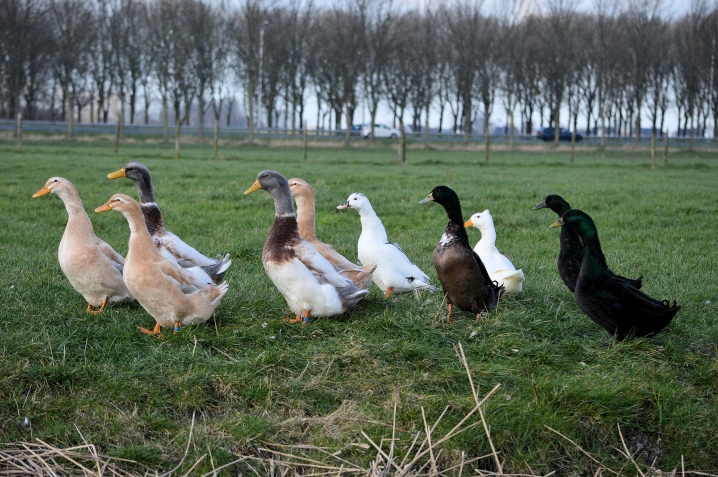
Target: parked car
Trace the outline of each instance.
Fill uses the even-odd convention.
[[[400,134],[400,130],[383,124],[374,124],[374,138],[389,138],[393,139],[398,138]],[[371,134],[371,127],[368,123],[362,126],[361,135],[365,138],[369,138]]]
[[[536,137],[546,142],[553,141],[555,140],[555,129],[552,127],[546,127],[538,130]],[[568,129],[560,128],[559,133],[559,141],[571,141],[572,137],[572,133]],[[582,141],[583,136],[577,133],[575,138],[576,142]]]
[[[350,131],[350,135],[361,135],[363,125],[355,124],[351,126]],[[345,135],[346,133],[346,129],[339,129],[335,131],[337,135]]]

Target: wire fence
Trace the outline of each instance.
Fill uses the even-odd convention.
[[[29,134],[67,134],[69,124],[65,121],[23,121],[19,123],[13,120],[0,120],[0,131],[10,132],[15,136],[19,125],[23,136]],[[175,131],[173,126],[166,129],[160,125],[147,125],[123,124],[122,129],[122,137],[164,137],[166,133],[171,140],[174,136]],[[469,143],[484,144],[486,135],[478,133],[469,134],[446,132],[439,133],[433,129],[428,136],[428,141],[434,143]],[[117,135],[117,125],[113,124],[77,122],[73,126],[73,135]],[[718,148],[718,139],[698,137],[669,137],[670,146],[684,148],[698,147],[703,148]],[[255,128],[254,133],[256,139],[301,139],[304,131],[276,128]],[[611,135],[604,139],[606,147],[624,147],[628,146],[651,147],[651,136],[636,137]],[[345,137],[345,130],[333,130],[310,129],[306,134],[311,140],[330,141],[342,141]],[[222,139],[245,140],[249,135],[248,128],[225,127],[218,130],[218,137]],[[214,137],[214,127],[205,127],[203,132],[196,126],[182,126],[181,131],[182,137],[199,137],[203,134],[206,139]],[[516,146],[544,143],[534,135],[514,134],[513,141]],[[489,134],[489,143],[496,145],[510,145],[511,137],[507,134]],[[598,147],[602,145],[602,138],[598,136],[584,136],[579,145]],[[425,132],[407,132],[404,137],[411,142],[421,142],[427,140]],[[664,147],[665,137],[659,136],[655,139],[657,147]],[[363,139],[359,133],[352,131],[350,135],[354,141]],[[396,141],[396,139],[377,139],[377,141]]]

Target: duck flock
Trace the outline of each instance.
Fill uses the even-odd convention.
[[[138,327],[145,334],[159,335],[164,327],[179,331],[181,326],[205,322],[210,318],[229,288],[223,277],[232,262],[229,255],[208,258],[165,228],[161,211],[155,200],[150,171],[144,164],[133,162],[107,176],[111,179],[127,177],[138,187],[139,202],[125,194],[115,194],[94,212],[119,211],[126,219],[130,229],[128,252],[125,258],[96,236],[73,183],[61,177],[52,177],[33,197],[52,193],[62,198],[69,218],[58,249],[59,265],[74,289],[86,299],[88,312],[99,315],[111,301],[136,300],[157,322],[152,329]],[[364,193],[353,193],[336,209],[356,209],[363,227],[358,242],[359,266],[316,237],[314,189],[300,178],[287,179],[277,171],[264,170],[245,194],[264,189],[274,198],[275,218],[262,252],[262,262],[267,275],[285,299],[294,316],[289,322],[309,323],[310,317],[335,316],[358,305],[373,283],[389,298],[393,294],[436,290],[428,276],[411,261],[396,243],[390,243],[385,228]],[[608,267],[599,242],[597,228],[589,215],[572,207],[559,195],[550,195],[532,209],[548,208],[559,216],[550,228],[561,227],[558,273],[586,315],[617,340],[654,335],[669,324],[680,308],[675,302],[657,300],[641,291],[642,278],[630,279],[614,274]],[[476,319],[495,308],[502,296],[521,292],[525,274],[496,249],[496,233],[490,212],[485,210],[464,221],[457,193],[446,186],[437,186],[418,204],[439,203],[450,219],[431,257],[448,307],[447,318],[450,324],[454,308],[474,314]],[[482,231],[479,242],[471,248],[466,228],[475,227]],[[296,200],[298,217],[292,199]]]

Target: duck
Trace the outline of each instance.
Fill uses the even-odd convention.
[[[260,189],[267,191],[273,197],[275,208],[275,218],[263,248],[262,261],[266,273],[283,296],[295,317],[288,322],[307,324],[311,317],[325,317],[339,315],[356,306],[369,290],[355,286],[351,280],[339,273],[329,261],[320,254],[314,246],[300,236],[289,183],[283,175],[272,169],[259,172],[255,181],[243,194],[250,194]]]
[[[473,249],[480,258],[487,270],[492,281],[496,281],[499,285],[503,285],[505,289],[505,295],[512,295],[521,292],[525,276],[522,270],[517,270],[510,260],[495,247],[496,235],[493,219],[488,208],[482,212],[473,214],[464,224],[465,228],[474,227],[480,230],[481,234],[481,238],[474,247]]]
[[[50,177],[44,186],[31,197],[36,198],[51,193],[57,195],[64,203],[68,216],[68,220],[58,248],[58,258],[61,269],[73,288],[87,300],[87,311],[95,315],[100,314],[110,302],[117,302],[135,299],[124,284],[123,276],[124,258],[107,243],[96,236],[90,219],[83,206],[77,189],[70,181],[62,177]]]
[[[175,261],[169,259],[161,253],[147,227],[140,204],[126,194],[115,194],[104,204],[96,208],[95,212],[99,213],[113,210],[121,213],[129,223],[130,233],[128,251],[126,256],[123,276],[125,284],[143,308],[155,319],[156,325],[152,330],[139,326],[140,331],[149,335],[159,335],[162,328],[172,328],[175,332],[179,332],[181,324],[187,326],[206,322],[211,316],[228,290],[228,285],[225,281],[217,285],[210,280],[201,287],[197,287],[193,276]]]
[[[607,265],[600,243],[595,223],[587,213],[577,209],[569,209],[555,222],[549,228],[566,227],[579,236],[583,244],[583,259],[574,293],[577,304],[589,318],[603,328],[619,342],[629,336],[642,337],[649,337],[658,333],[672,321],[680,308],[675,301],[671,304],[667,300],[659,301],[641,291],[629,282],[613,274]]]
[[[439,242],[433,251],[432,259],[448,305],[447,321],[451,323],[453,307],[476,314],[476,320],[480,320],[482,312],[494,310],[505,288],[492,280],[480,257],[470,246],[458,196],[451,188],[442,185],[436,187],[423,199],[419,201],[419,205],[434,202],[443,206],[447,214],[449,221]]]
[[[572,293],[575,292],[575,287],[580,271],[584,256],[584,246],[576,232],[570,228],[562,227],[560,234],[560,248],[557,260],[557,266],[559,275],[564,283]],[[552,194],[545,197],[543,201],[532,208],[532,210],[536,210],[544,208],[548,208],[557,214],[559,218],[566,212],[571,209],[569,203],[559,195]],[[617,275],[616,278],[624,281],[631,286],[639,290],[642,286],[642,277],[635,279],[631,279]]]
[[[337,209],[355,209],[359,213],[362,229],[358,242],[358,258],[363,266],[376,267],[372,276],[373,283],[382,291],[387,299],[393,294],[404,293],[416,293],[421,290],[436,291],[435,287],[431,285],[429,277],[407,257],[398,244],[389,242],[387,233],[380,219],[375,212],[368,198],[362,193],[355,192],[351,194],[345,202],[337,206]]]
[[[148,229],[156,245],[166,257],[173,257],[183,268],[201,267],[216,285],[223,281],[226,272],[232,262],[229,253],[218,260],[206,256],[187,244],[176,235],[165,228],[161,211],[155,200],[151,174],[148,168],[140,162],[130,162],[120,169],[106,175],[111,179],[126,177],[134,182],[138,189],[139,203]],[[201,277],[202,281],[207,277]]]
[[[317,251],[325,258],[343,275],[350,278],[356,287],[367,289],[372,282],[372,276],[376,266],[363,267],[353,263],[338,252],[330,245],[320,241],[316,238],[315,219],[315,195],[314,190],[305,180],[298,178],[290,178],[289,183],[291,192],[296,202],[297,208],[297,221],[299,234],[302,239],[312,244]]]

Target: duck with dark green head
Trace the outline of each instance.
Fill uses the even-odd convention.
[[[448,304],[448,321],[451,322],[452,309],[455,306],[461,310],[473,312],[478,320],[482,311],[490,311],[498,304],[498,299],[505,289],[491,279],[484,265],[479,257],[470,246],[462,215],[459,198],[453,190],[445,186],[436,186],[425,199],[421,200],[418,204],[424,204],[433,201],[443,206],[448,216],[449,221],[441,238],[433,252],[432,258]]]
[[[641,337],[655,335],[670,323],[680,308],[675,302],[671,305],[667,300],[659,301],[642,292],[625,280],[613,274],[607,265],[600,243],[596,226],[589,215],[577,209],[570,209],[563,214],[559,220],[551,224],[550,228],[562,227],[576,233],[583,244],[584,253],[579,275],[576,283],[575,296],[578,305],[588,315],[590,319],[602,327],[620,341],[629,336]]]
[[[584,256],[584,247],[577,233],[567,227],[563,227],[560,233],[560,247],[557,262],[558,273],[565,285],[573,292],[575,292],[575,287],[580,271]],[[532,210],[536,210],[544,208],[548,208],[557,214],[559,218],[571,208],[568,202],[558,195],[553,194],[545,197],[543,201],[532,208]],[[631,279],[617,275],[615,277],[625,281],[630,285],[638,289],[642,287],[642,280],[640,276],[638,279]]]

